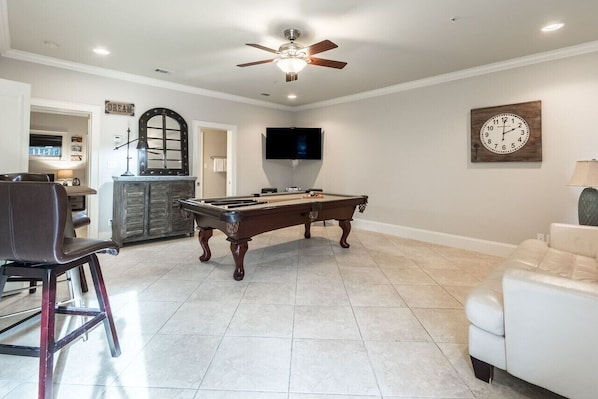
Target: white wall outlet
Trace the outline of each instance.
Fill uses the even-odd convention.
[[[116,145],[117,144],[121,142],[122,142],[122,136],[120,135],[114,135],[113,137],[113,141]]]
[[[535,237],[539,240],[544,241],[545,239],[545,235],[542,233],[537,233],[537,237]]]

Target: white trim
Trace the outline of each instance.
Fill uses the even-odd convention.
[[[8,11],[7,0],[0,0],[0,54],[3,54],[9,50],[11,41],[10,39],[10,35],[8,19]]]
[[[495,63],[475,67],[463,70],[399,84],[324,101],[298,106],[292,106],[277,104],[195,87],[141,76],[98,67],[56,59],[10,48],[10,39],[7,4],[7,0],[0,0],[0,55],[10,58],[96,75],[194,94],[269,108],[295,112],[327,106],[356,101],[419,88],[520,67],[584,54],[598,51],[598,41],[594,41]]]
[[[293,107],[278,104],[210,90],[172,82],[160,80],[143,76],[118,71],[89,65],[72,62],[13,49],[9,49],[2,53],[2,56],[22,61],[30,62],[63,69],[120,80],[193,94],[264,107],[269,108],[287,111],[293,110]]]
[[[328,106],[351,102],[424,87],[516,68],[589,53],[598,51],[598,41],[594,41],[550,51],[490,64],[475,67],[463,70],[390,86],[375,90],[367,91],[320,102],[296,106],[283,105],[190,86],[117,71],[43,56],[10,48],[10,39],[8,21],[7,0],[0,0],[0,54],[4,57],[66,69],[121,80],[193,94],[280,110],[295,112]]]
[[[237,126],[196,120],[192,120],[191,125],[191,132],[193,140],[193,161],[191,169],[194,175],[198,168],[201,172],[202,166],[202,150],[201,152],[202,137],[201,128],[207,128],[227,131],[227,169],[226,196],[236,196],[237,188],[236,180],[237,176],[236,170],[237,154]],[[198,173],[197,177],[202,191],[203,189],[202,173]]]
[[[364,92],[320,102],[313,103],[295,107],[292,111],[300,111],[356,101],[431,86],[453,81],[497,72],[550,61],[594,52],[598,51],[598,41],[594,41],[578,45],[509,60],[480,66],[449,73],[412,81],[383,88]]]
[[[9,108],[2,109],[1,111],[10,115],[4,117],[0,125],[2,129],[0,134],[7,135],[11,135],[9,139],[3,141],[3,147],[9,147],[11,153],[3,156],[0,168],[4,173],[26,171],[28,170],[29,152],[30,109],[31,103],[31,84],[10,80],[0,79],[0,95],[6,102],[5,106]]]
[[[183,92],[269,108],[294,112],[334,105],[356,101],[415,89],[516,68],[594,52],[598,51],[598,41],[594,41],[577,45],[518,58],[475,67],[454,72],[399,84],[324,101],[298,106],[290,106],[272,103],[195,87],[146,77],[98,67],[72,62],[12,49],[8,49],[2,52],[2,56],[19,60],[90,74]]]
[[[378,232],[404,238],[416,240],[468,250],[495,256],[506,257],[517,247],[515,245],[478,239],[474,238],[432,231],[403,226],[395,225],[360,219],[355,219],[352,223],[354,227],[369,231]]]
[[[100,146],[100,118],[102,114],[102,107],[96,105],[73,103],[37,98],[31,98],[31,111],[41,111],[48,110],[54,112],[60,112],[66,114],[80,114],[89,116],[89,141],[87,158],[88,160],[88,176],[89,186],[97,189],[99,186],[99,158],[97,155],[97,150]],[[93,195],[87,197],[88,211],[91,222],[88,228],[88,237],[98,237],[99,208],[97,195]],[[97,149],[94,155],[93,149]]]

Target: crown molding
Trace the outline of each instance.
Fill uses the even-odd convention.
[[[0,0],[0,55],[4,57],[29,62],[105,77],[183,92],[230,101],[287,111],[292,111],[293,107],[228,94],[160,80],[98,67],[75,63],[22,51],[11,49],[9,28],[7,0]]]
[[[581,55],[598,51],[598,40],[587,43],[500,62],[485,65],[399,84],[379,89],[362,92],[329,100],[298,106],[290,106],[277,104],[195,87],[113,70],[72,62],[13,49],[4,50],[1,54],[5,57],[99,76],[198,95],[280,110],[296,112],[362,100],[397,93],[454,81],[556,60]],[[8,31],[4,23],[0,33],[0,51],[4,41],[8,36]],[[4,12],[1,7],[6,4],[6,0],[0,0],[0,13]]]
[[[540,63],[576,56],[598,51],[598,41],[595,41],[586,43],[509,60],[466,69],[459,71],[408,82],[374,90],[359,93],[352,95],[340,97],[333,99],[294,107],[294,111],[301,111],[352,102],[425,87],[478,76],[517,68]]]
[[[357,101],[449,82],[488,74],[545,62],[576,56],[598,51],[598,41],[590,42],[505,61],[485,65],[399,84],[379,89],[362,92],[329,100],[296,106],[282,105],[195,87],[117,71],[58,59],[12,49],[10,47],[10,37],[8,23],[7,0],[0,0],[0,55],[10,58],[100,76],[151,86],[230,101],[285,111],[296,112]]]
[[[94,75],[135,83],[167,89],[224,100],[287,111],[294,111],[293,107],[267,102],[210,90],[195,87],[156,79],[109,69],[71,62],[55,58],[12,49],[2,52],[3,57],[79,72]]]

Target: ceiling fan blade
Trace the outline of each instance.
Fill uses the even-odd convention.
[[[306,48],[308,55],[311,55],[319,53],[333,49],[338,47],[336,44],[329,40],[325,40],[320,42],[319,42],[312,45]]]
[[[343,69],[347,64],[346,62],[324,59],[314,57],[310,57],[311,62],[309,64],[339,69]]]
[[[286,74],[286,82],[290,82],[298,80],[298,73],[294,72],[290,72]]]
[[[264,46],[259,44],[250,43],[246,43],[246,45],[260,49],[266,51],[273,53],[278,54],[278,50],[275,50]]]
[[[264,60],[247,63],[241,64],[236,65],[239,67],[244,67],[256,65],[262,64],[269,63],[274,61],[274,59],[268,59]]]

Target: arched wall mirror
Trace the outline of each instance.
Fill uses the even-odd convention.
[[[166,108],[154,108],[145,112],[139,119],[139,140],[142,145],[138,152],[139,168],[139,175],[145,176],[150,175],[189,175],[188,150],[188,126],[184,119],[176,112]]]

